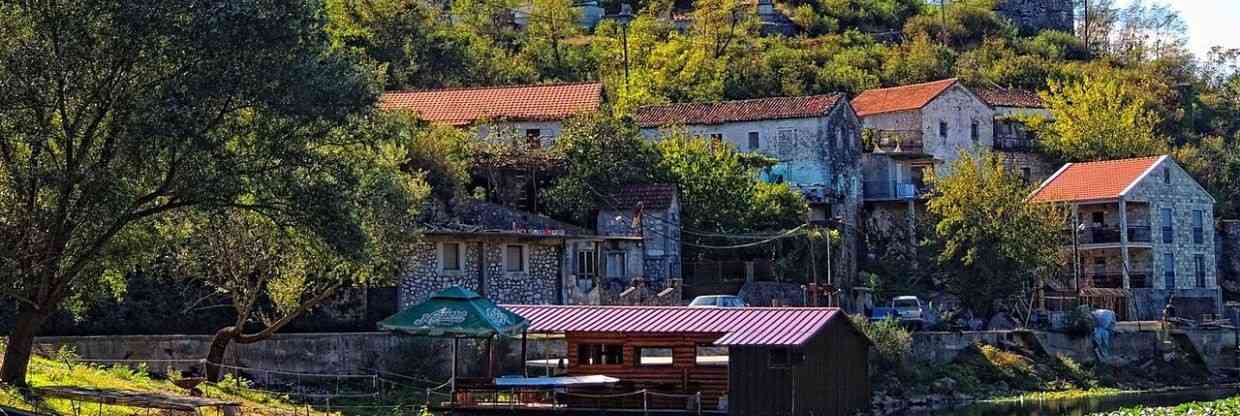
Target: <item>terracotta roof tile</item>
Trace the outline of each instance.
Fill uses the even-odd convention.
[[[975,89],[973,90],[983,101],[992,106],[1003,107],[1043,108],[1046,106],[1036,92],[1026,90],[1014,89],[1007,89],[990,88],[986,89]]]
[[[777,97],[706,103],[682,103],[641,107],[636,112],[635,117],[640,127],[656,127],[675,124],[686,125],[711,125],[732,122],[811,117],[819,116],[830,110],[844,95],[838,94],[790,97]]]
[[[598,110],[602,101],[602,83],[575,83],[571,84],[558,84],[460,88],[432,90],[387,92],[380,97],[378,107],[382,110],[408,110],[416,112],[421,119],[434,123],[457,125],[468,125],[480,119],[489,119],[523,121],[548,121],[561,120],[577,113]]]
[[[852,100],[853,106],[859,116],[920,109],[949,88],[957,84],[958,80],[953,78],[939,81],[864,91]]]
[[[1117,198],[1132,184],[1138,180],[1150,169],[1166,156],[1153,156],[1140,158],[1067,164],[1031,195],[1030,202],[1067,202],[1112,199]]]
[[[611,208],[622,209],[634,209],[640,203],[644,209],[665,209],[670,207],[677,194],[677,189],[675,185],[663,184],[641,184],[625,186],[619,191],[609,196]]]

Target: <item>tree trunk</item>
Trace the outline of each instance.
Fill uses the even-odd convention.
[[[38,329],[43,325],[49,314],[26,304],[19,307],[18,316],[13,329],[8,338],[6,349],[3,356],[3,363],[0,367],[0,382],[14,386],[25,386],[28,366],[33,350],[34,338]]]
[[[223,363],[224,357],[228,347],[239,335],[238,327],[230,326],[221,329],[216,333],[212,340],[206,360],[206,377],[209,382],[218,382],[222,377],[222,369],[218,365]]]

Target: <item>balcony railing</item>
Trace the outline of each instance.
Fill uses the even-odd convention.
[[[1035,147],[1034,141],[1028,137],[996,137],[994,140],[994,149],[1002,151],[1022,151],[1024,152],[1033,151]]]
[[[865,181],[863,184],[863,195],[865,200],[910,200],[920,198],[928,192],[928,188],[923,184],[894,181]]]
[[[1109,244],[1121,242],[1120,227],[1088,227],[1082,232],[1078,234],[1078,244]],[[1150,226],[1128,226],[1128,243],[1148,243],[1152,242],[1152,235]],[[1064,244],[1072,244],[1071,230],[1065,230],[1064,235]]]
[[[873,145],[872,149],[867,149],[875,153],[924,153],[924,147],[923,132],[918,130],[871,130],[866,131],[866,137]]]
[[[1082,276],[1087,287],[1106,288],[1123,288],[1123,272],[1118,270],[1108,270],[1103,272],[1084,270]],[[1133,265],[1129,272],[1129,283],[1131,288],[1148,288],[1151,282],[1152,270],[1148,265]]]

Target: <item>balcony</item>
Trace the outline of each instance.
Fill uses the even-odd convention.
[[[909,182],[891,181],[863,181],[863,196],[866,201],[885,201],[908,200],[918,199],[928,193],[928,188],[923,184]]]
[[[1102,244],[1117,244],[1121,242],[1121,235],[1119,227],[1089,227],[1079,234],[1077,242],[1081,245]],[[1128,226],[1128,242],[1133,243],[1148,244],[1152,242],[1152,235],[1150,226]],[[1070,245],[1073,243],[1071,236],[1071,230],[1064,230],[1064,243]]]
[[[1035,148],[1035,142],[1029,137],[996,137],[994,140],[994,149],[998,151],[1023,152],[1032,152]]]
[[[881,130],[867,129],[863,134],[864,140],[870,145],[866,147],[868,152],[893,155],[905,155],[914,156],[925,155],[923,133],[919,130]]]
[[[1082,272],[1083,286],[1099,288],[1123,288],[1123,271],[1113,267],[1109,267],[1105,270],[1091,270],[1086,266]],[[1149,288],[1152,281],[1152,267],[1147,263],[1133,263],[1129,271],[1129,278],[1130,288]]]

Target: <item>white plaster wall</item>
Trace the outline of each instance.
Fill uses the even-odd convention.
[[[878,130],[922,130],[922,113],[918,110],[913,110],[909,111],[904,111],[869,115],[862,118],[862,127]]]
[[[985,149],[993,149],[993,122],[996,112],[961,85],[955,85],[922,108],[922,128],[926,152],[932,155],[940,164],[937,173],[946,174],[945,169],[958,159],[960,150],[964,149],[976,154]],[[940,136],[939,129],[941,120],[947,122],[948,133],[946,138]],[[971,125],[975,122],[979,125],[978,140],[974,141],[971,134]]]
[[[494,123],[487,125],[480,125],[476,128],[478,138],[484,140],[490,138],[494,132],[507,132],[511,137],[518,138],[524,138],[526,129],[540,129],[541,140],[544,147],[550,146],[554,141],[562,132],[562,123],[559,121],[524,121],[522,122],[504,122]]]
[[[1022,117],[1029,116],[1038,116],[1049,119],[1052,118],[1051,112],[1049,110],[1042,108],[1016,107],[1009,107],[1002,106],[998,107],[994,107],[995,115],[997,117],[1009,117],[1018,116]]]

